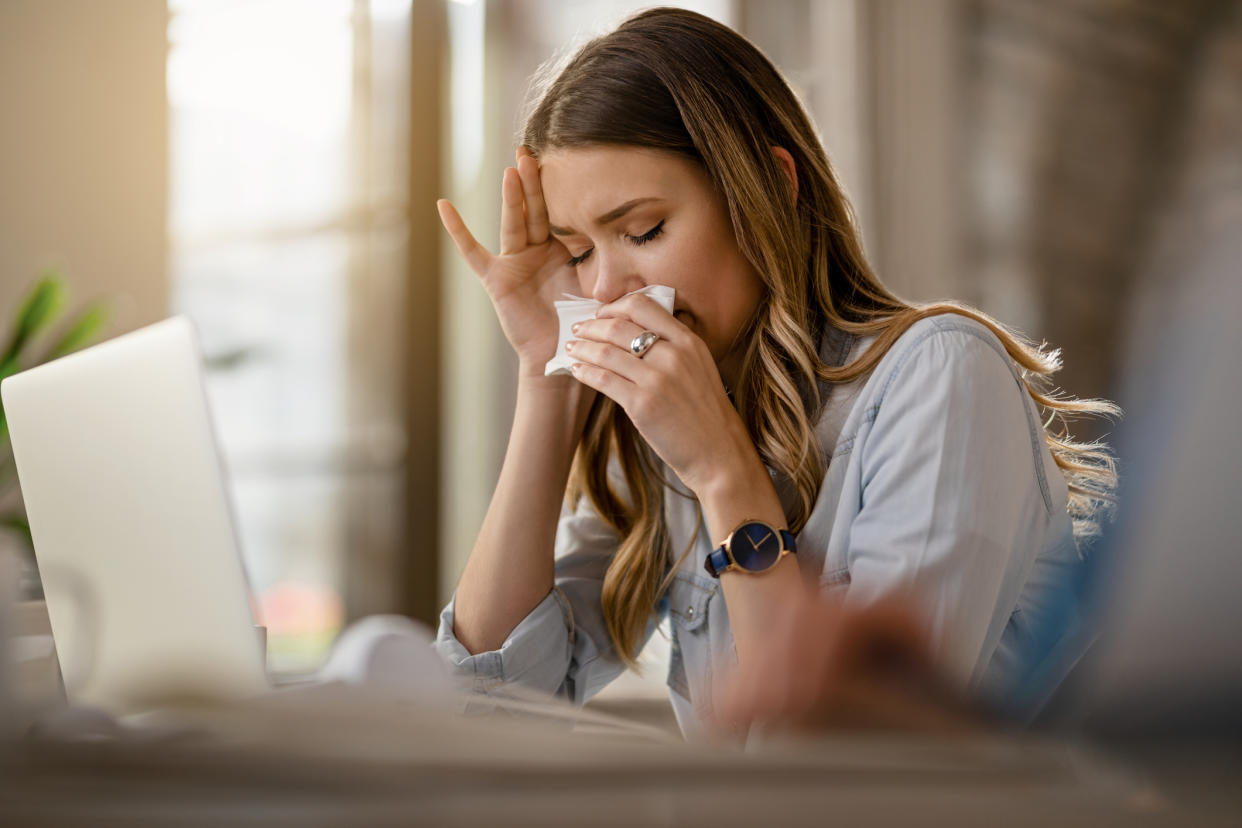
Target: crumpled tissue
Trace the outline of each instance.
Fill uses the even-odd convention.
[[[565,293],[566,299],[554,301],[559,323],[558,343],[555,356],[545,364],[545,376],[565,374],[571,373],[570,368],[574,361],[565,350],[566,343],[575,339],[571,326],[581,321],[594,318],[602,303],[597,301]],[[650,285],[631,293],[648,295],[670,313],[674,312],[675,290],[671,287],[660,285]]]

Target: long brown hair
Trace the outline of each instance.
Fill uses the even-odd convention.
[[[541,93],[526,122],[523,142],[537,158],[550,150],[605,144],[665,150],[699,162],[726,203],[741,253],[760,275],[766,294],[748,328],[735,404],[765,464],[790,479],[798,495],[788,520],[796,533],[808,519],[825,472],[815,440],[812,418],[820,409],[819,381],[845,383],[869,372],[907,328],[922,318],[950,312],[969,316],[992,330],[1019,368],[1029,393],[1048,417],[1045,433],[1052,455],[1066,477],[1076,535],[1093,533],[1101,506],[1110,502],[1117,478],[1112,457],[1104,445],[1074,443],[1064,426],[1067,416],[1117,414],[1111,402],[1069,399],[1049,391],[1048,379],[1060,366],[1058,354],[1045,351],[980,312],[952,302],[917,306],[899,300],[878,281],[863,255],[853,217],[809,118],[775,67],[758,49],[726,26],[690,11],[662,8],[641,12],[578,50]],[[621,408],[601,394],[592,408],[574,463],[568,494],[574,504],[584,495],[623,538],[604,578],[602,601],[609,632],[620,658],[632,664],[651,611],[674,567],[663,510],[665,487],[658,461]],[[824,365],[819,356],[820,338],[828,326],[876,340],[854,362],[843,366]],[[780,146],[792,154],[797,180],[797,199],[787,197],[789,181],[771,150]],[[609,458],[617,459],[626,484],[622,492],[608,482]]]

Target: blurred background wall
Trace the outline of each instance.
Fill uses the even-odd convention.
[[[59,265],[78,296],[106,298],[116,334],[174,312],[188,313],[200,326],[211,371],[209,390],[240,521],[246,561],[272,637],[274,666],[291,671],[312,668],[342,622],[362,614],[397,610],[431,622],[459,576],[498,473],[512,413],[514,363],[482,291],[437,225],[434,198],[451,197],[481,241],[495,243],[501,171],[511,158],[529,77],[539,66],[647,4],[603,0],[2,0],[0,17],[0,306],[6,315],[41,268]],[[1217,159],[1206,178],[1237,182],[1239,148],[1214,119],[1186,117],[1205,93],[1236,101],[1238,36],[1236,0],[705,0],[679,3],[725,21],[753,39],[783,70],[812,114],[854,206],[867,249],[883,280],[912,301],[957,297],[1065,350],[1064,388],[1079,396],[1109,396],[1116,388],[1120,339],[1135,298],[1167,291],[1175,266],[1152,270],[1150,235],[1196,157]]]
[[[167,252],[168,119],[164,77],[167,13],[164,0],[124,0],[115,4],[5,0],[0,5],[0,308],[10,309],[38,271],[52,266],[77,274],[76,293],[82,299],[113,294],[117,328],[135,327],[164,317],[168,303]]]

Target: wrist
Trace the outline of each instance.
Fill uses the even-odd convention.
[[[595,392],[568,375],[544,376],[541,368],[538,374],[519,373],[516,394],[516,412],[524,419],[532,418],[552,429],[552,442],[556,445],[563,444],[571,450],[576,446],[585,424],[586,416],[595,397]]]
[[[740,524],[749,520],[761,521],[779,529],[787,527],[784,512],[769,472],[762,462],[753,446],[747,443],[747,451],[740,452],[727,463],[720,464],[695,492],[703,508],[704,517],[713,546],[718,546]]]
[[[550,381],[563,380],[573,380],[572,376],[565,374],[550,376],[545,376],[545,370],[548,360],[533,358],[519,354],[518,361],[518,372],[519,380],[549,381],[550,384],[558,384]]]

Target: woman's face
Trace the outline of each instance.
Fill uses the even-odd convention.
[[[606,304],[647,285],[668,285],[676,290],[675,316],[705,341],[727,383],[741,353],[738,340],[762,298],[761,279],[740,253],[723,198],[715,192],[705,171],[697,163],[675,153],[627,147],[601,146],[550,151],[541,158],[541,179],[552,234],[568,248],[584,294]]]

